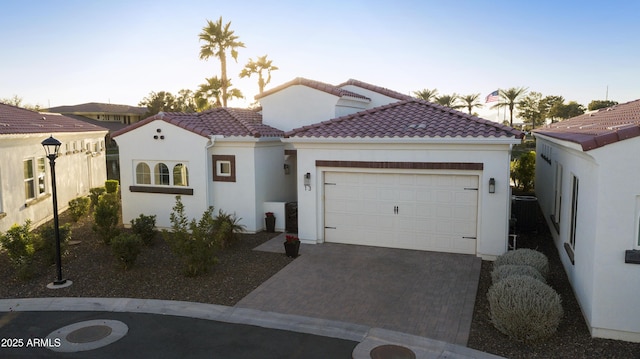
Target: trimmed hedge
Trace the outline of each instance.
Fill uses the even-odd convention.
[[[141,251],[142,245],[142,240],[136,234],[122,233],[111,239],[110,243],[112,252],[118,261],[122,264],[124,269],[127,270],[132,267],[134,263]]]
[[[491,273],[492,283],[496,283],[501,280],[515,275],[522,275],[531,277],[540,281],[545,284],[546,282],[545,278],[533,267],[528,265],[500,265],[502,266],[495,267]]]
[[[531,249],[523,248],[512,251],[510,251],[498,257],[494,263],[494,268],[504,265],[526,265],[534,267],[545,279],[549,272],[549,262],[547,257],[543,253]]]
[[[496,329],[513,339],[524,342],[533,342],[547,338],[555,333],[563,315],[563,310],[560,296],[549,286],[529,276],[514,275],[499,281],[489,288],[487,295],[490,307],[491,320]]]

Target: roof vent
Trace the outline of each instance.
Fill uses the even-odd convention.
[[[46,120],[46,117],[44,116],[40,119],[42,120]]]

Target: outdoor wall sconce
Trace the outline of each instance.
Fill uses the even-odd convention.
[[[289,175],[290,173],[290,166],[288,164],[284,164],[284,171],[285,175]]]
[[[489,187],[488,189],[489,193],[495,193],[495,180],[494,178],[490,178],[489,183]]]
[[[311,183],[310,181],[311,175],[308,171],[304,176],[304,186],[306,192],[308,190],[311,191]]]

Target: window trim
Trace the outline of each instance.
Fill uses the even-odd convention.
[[[166,188],[189,189],[189,161],[159,160],[133,160],[132,165],[133,169],[132,178],[132,186],[129,188],[136,188],[132,192],[168,193],[173,193],[171,192],[153,191],[149,190],[147,191],[139,189],[148,187],[155,188]],[[186,185],[175,185],[173,168],[179,164],[183,166],[184,170],[183,174],[186,174]],[[138,183],[138,167],[139,166],[144,164],[149,171],[149,183]],[[168,184],[157,183],[157,177],[161,175],[163,176],[166,174],[155,173],[161,164],[166,167],[169,180]]]
[[[572,173],[571,180],[571,203],[570,220],[569,231],[567,240],[564,244],[565,251],[566,251],[572,264],[575,264],[575,253],[577,225],[577,219],[579,199],[579,177]]]
[[[37,200],[48,195],[49,187],[47,180],[47,170],[45,157],[30,157],[23,160],[23,177],[25,201],[29,202],[32,201]],[[26,178],[24,172],[25,164],[30,161],[31,173],[32,177]],[[31,182],[30,186],[33,193],[33,197],[28,197],[26,190],[27,182]],[[42,165],[42,170],[40,173],[38,167]]]
[[[236,182],[236,172],[235,155],[212,155],[213,179],[213,181],[226,182]],[[223,173],[219,171],[218,163],[229,163],[230,169],[230,173]]]

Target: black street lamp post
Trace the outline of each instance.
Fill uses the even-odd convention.
[[[54,226],[56,245],[57,280],[53,281],[53,287],[67,285],[67,280],[62,278],[61,259],[61,251],[59,227],[59,223],[57,203],[57,194],[55,168],[55,161],[58,156],[58,152],[61,142],[51,136],[41,143],[45,149],[46,155],[50,163],[52,182],[52,194],[53,206]]]

